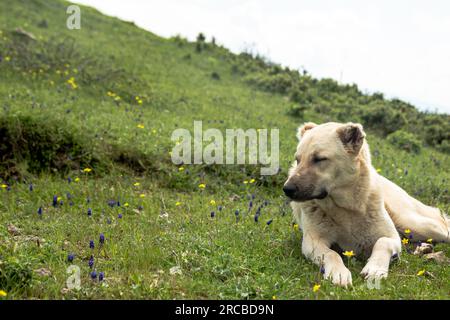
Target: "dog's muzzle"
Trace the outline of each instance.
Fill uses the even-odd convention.
[[[286,183],[283,187],[283,191],[287,197],[294,201],[302,202],[303,201],[307,201],[315,199],[323,199],[327,197],[328,196],[328,192],[324,189],[321,190],[319,194],[314,194],[314,186],[309,186],[303,189],[304,190],[299,190],[295,184],[291,183]]]

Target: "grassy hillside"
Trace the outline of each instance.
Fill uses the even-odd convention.
[[[318,269],[302,257],[300,249],[301,233],[292,223],[291,212],[281,191],[296,145],[296,128],[304,121],[362,121],[367,127],[374,165],[387,177],[424,202],[449,212],[449,199],[448,116],[421,113],[401,101],[387,101],[380,94],[365,96],[354,86],[339,86],[331,80],[319,81],[245,54],[237,55],[200,37],[194,44],[180,38],[164,39],[126,22],[104,16],[90,8],[82,7],[82,30],[69,30],[65,27],[67,2],[36,0],[0,1],[0,175],[3,179],[0,191],[0,289],[8,292],[6,298],[77,298],[200,299],[211,298],[252,299],[356,299],[401,299],[449,299],[449,266],[425,261],[409,253],[414,245],[406,244],[401,259],[392,265],[389,279],[382,284],[381,290],[368,290],[359,273],[364,263],[357,260],[350,262],[354,286],[347,290],[335,287],[323,280]],[[175,128],[193,129],[193,120],[203,120],[203,128],[280,128],[281,171],[277,176],[261,177],[257,166],[172,165],[169,153],[173,146],[170,137]],[[81,290],[66,290],[67,268],[71,263],[81,268]],[[450,254],[450,246],[441,244],[435,248]],[[315,284],[322,284],[318,293],[311,290]],[[255,222],[255,212],[259,208],[262,215]],[[100,234],[104,234],[105,242],[100,244]],[[426,275],[416,276],[424,268]],[[104,281],[97,280],[101,271]],[[91,279],[93,269],[97,278]]]

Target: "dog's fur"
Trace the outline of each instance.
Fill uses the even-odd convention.
[[[343,124],[330,122],[320,125],[308,122],[299,128],[298,136],[299,140],[295,161],[283,189],[292,200],[291,204],[295,217],[303,231],[302,253],[322,267],[326,278],[331,278],[332,282],[346,287],[352,284],[352,276],[338,253],[330,248],[336,244],[341,250],[352,251],[360,257],[368,257],[368,261],[361,273],[365,278],[379,279],[387,276],[391,257],[400,254],[401,248],[400,234],[410,228],[413,241],[425,241],[430,238],[437,242],[450,242],[450,219],[438,209],[427,206],[410,196],[397,185],[378,174],[371,164],[370,153],[363,128],[360,124],[351,123]]]

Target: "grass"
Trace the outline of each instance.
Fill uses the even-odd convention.
[[[354,284],[352,289],[337,288],[321,278],[320,271],[300,254],[301,232],[292,226],[292,215],[281,190],[296,145],[295,130],[302,121],[330,121],[326,115],[307,109],[301,119],[289,115],[290,102],[285,96],[257,90],[234,71],[232,62],[240,60],[223,48],[210,45],[199,53],[194,44],[177,39],[164,39],[119,20],[103,16],[93,9],[82,7],[82,29],[71,31],[65,28],[65,1],[33,1],[0,2],[0,93],[2,145],[2,174],[5,180],[0,191],[0,289],[7,292],[6,299],[126,299],[208,299],[217,298],[240,299],[419,299],[449,299],[449,266],[426,261],[411,254],[412,245],[406,245],[400,260],[392,264],[389,277],[379,290],[369,290],[359,274],[364,263],[353,258],[350,263]],[[172,165],[169,153],[174,144],[169,139],[173,130],[180,127],[193,130],[193,120],[203,120],[203,128],[280,128],[280,174],[271,177],[260,177],[258,168],[246,166]],[[449,212],[449,155],[424,146],[418,155],[399,150],[374,132],[368,132],[374,165],[387,177],[424,202]],[[72,264],[81,267],[81,290],[66,290],[67,267]],[[13,31],[18,27],[32,33],[37,40],[24,39]],[[104,272],[105,278],[102,282],[90,278],[91,271]],[[450,255],[450,246],[441,244],[435,248]],[[41,268],[51,271],[51,275],[40,275],[35,271]],[[255,223],[255,210],[262,205],[260,219]],[[99,245],[100,233],[105,235],[105,244]],[[92,269],[87,265],[92,255],[95,261]],[[95,249],[89,248],[89,240],[95,240]],[[74,262],[68,263],[68,254],[74,254]],[[312,289],[316,283],[322,285],[316,293]],[[424,269],[428,272],[418,277],[417,272]],[[60,199],[53,205],[54,196]],[[243,183],[255,179],[254,183]]]

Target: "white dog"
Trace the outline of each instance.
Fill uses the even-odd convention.
[[[434,241],[450,242],[450,220],[436,208],[429,207],[408,195],[405,191],[392,182],[378,174],[371,164],[371,158],[363,127],[359,124],[326,123],[321,125],[307,123],[299,129],[298,135],[299,141],[296,154],[296,161],[290,171],[288,179],[283,188],[286,195],[293,200],[291,204],[295,217],[303,231],[302,253],[325,269],[325,278],[331,278],[332,282],[345,287],[352,284],[352,275],[343,262],[341,256],[330,247],[336,244],[342,250],[353,251],[359,256],[369,257],[361,273],[365,278],[379,279],[387,276],[391,257],[401,251],[400,233],[409,228],[414,240],[425,241],[431,237]]]

